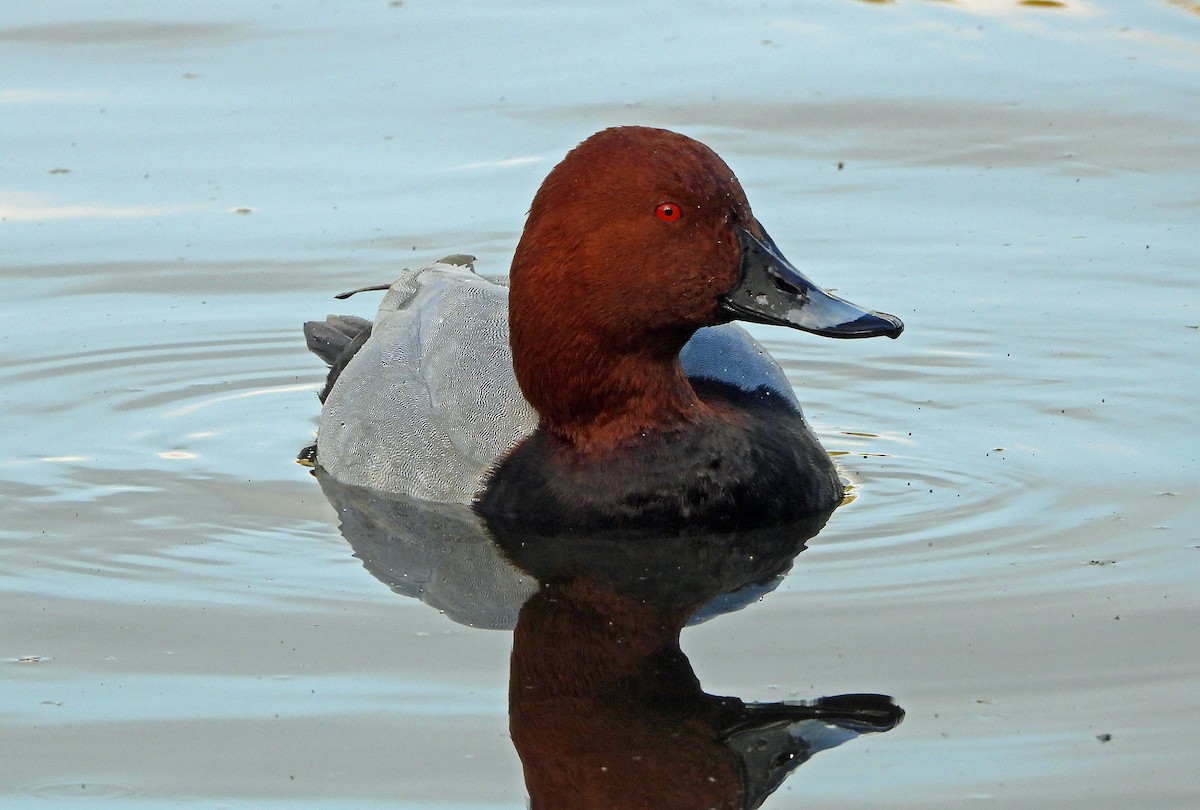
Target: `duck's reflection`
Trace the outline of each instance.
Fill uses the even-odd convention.
[[[580,537],[543,537],[481,523],[467,507],[431,504],[342,485],[317,472],[326,495],[341,515],[343,533],[370,572],[398,592],[421,599],[472,626],[515,627],[510,680],[510,731],[523,765],[533,808],[757,808],[793,770],[813,755],[864,733],[891,730],[903,717],[903,711],[884,695],[844,695],[808,702],[751,703],[705,694],[678,642],[684,625],[744,606],[775,586],[829,515],[823,515],[801,524],[743,533],[668,537],[626,534]]]

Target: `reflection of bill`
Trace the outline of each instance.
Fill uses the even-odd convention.
[[[807,704],[746,704],[746,720],[727,733],[725,744],[740,756],[744,778],[743,807],[756,808],[797,767],[805,762],[814,754],[837,746],[865,733],[889,731],[904,718],[904,712],[887,696],[871,694],[849,694],[822,698]]]

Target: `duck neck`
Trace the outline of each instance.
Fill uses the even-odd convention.
[[[578,453],[590,454],[627,443],[646,433],[668,430],[710,418],[710,410],[701,400],[683,372],[678,352],[688,336],[644,341],[636,350],[619,353],[594,351],[598,343],[558,339],[544,332],[537,351],[527,352],[525,362],[514,361],[517,378],[527,398],[539,413],[542,428],[557,440],[565,443]]]

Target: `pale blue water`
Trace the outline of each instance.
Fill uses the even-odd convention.
[[[5,417],[0,469],[0,788],[3,806],[51,806],[85,795],[96,805],[524,807],[525,789],[507,730],[508,633],[469,629],[383,587],[354,560],[316,483],[292,459],[314,432],[321,367],[304,349],[299,323],[333,311],[371,314],[370,296],[335,302],[333,292],[392,279],[401,267],[469,251],[484,271],[503,273],[537,183],[566,150],[596,129],[625,122],[668,126],[709,142],[738,173],[757,214],[793,262],[855,302],[902,316],[908,328],[900,341],[830,342],[762,327],[754,331],[785,364],[809,416],[857,489],[776,592],[745,610],[685,631],[682,644],[707,691],[765,701],[865,690],[893,694],[909,715],[896,731],[851,742],[802,766],[764,807],[1196,807],[1200,683],[1200,447],[1195,418],[1200,379],[1200,19],[1193,2],[851,2],[636,4],[353,2],[42,3],[0,8],[0,401]]]

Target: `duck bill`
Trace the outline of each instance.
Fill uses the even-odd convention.
[[[786,326],[833,338],[899,337],[904,325],[896,316],[864,309],[824,290],[809,280],[786,259],[760,224],[761,240],[739,225],[735,228],[741,247],[741,282],[721,299],[722,308],[736,319],[767,324]]]

